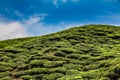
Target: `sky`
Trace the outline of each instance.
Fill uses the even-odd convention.
[[[33,36],[39,36],[52,33],[70,28],[71,27],[79,26],[89,24],[103,24],[116,25],[120,25],[120,0],[0,0],[0,40],[10,39],[15,38]]]

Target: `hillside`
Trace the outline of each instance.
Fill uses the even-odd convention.
[[[70,29],[59,32],[56,33],[43,36],[25,38],[17,39],[10,40],[0,41],[0,80],[120,80],[120,27],[107,25],[85,25],[85,26],[70,28]]]

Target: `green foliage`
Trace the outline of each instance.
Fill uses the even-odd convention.
[[[69,54],[77,52],[77,50],[72,48],[60,48],[61,51],[67,54]]]
[[[60,73],[52,73],[54,74],[44,75],[42,79],[43,80],[56,80],[58,78],[62,77],[64,75]]]
[[[65,57],[66,55],[64,52],[60,51],[56,51],[54,55],[60,57]]]
[[[44,62],[43,66],[46,67],[50,68],[53,67],[58,67],[63,65],[63,61],[51,61],[53,62],[49,61],[45,61],[47,62]]]
[[[25,75],[20,77],[24,80],[29,80],[33,78],[29,75]]]
[[[38,37],[24,38],[10,40],[0,41],[0,80],[119,80],[120,78],[120,27],[107,25],[83,25],[85,26],[77,27],[73,28],[59,32],[52,34],[47,35]]]

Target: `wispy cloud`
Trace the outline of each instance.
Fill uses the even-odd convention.
[[[52,2],[55,7],[58,8],[60,3],[64,3],[71,2],[76,3],[80,0],[41,0],[44,2]]]
[[[29,19],[25,21],[25,23],[27,26],[37,23],[39,20],[40,22],[40,17],[30,17]]]
[[[23,37],[28,36],[27,33],[26,29],[23,24],[22,24],[19,22],[9,22],[11,23],[0,22],[0,40],[8,39],[15,38]]]
[[[48,24],[43,21],[45,18],[46,15],[47,17],[47,14],[36,14],[38,15],[30,16],[29,18],[25,20],[23,20],[23,22],[18,21],[14,21],[8,22],[4,21],[0,22],[0,40],[2,40],[16,38],[31,36],[37,36],[53,33],[59,31],[75,26],[77,26],[77,24],[75,23],[69,23],[61,22],[57,24]]]
[[[23,21],[25,25],[30,26],[34,24],[39,22],[40,21],[44,20],[44,18],[48,15],[44,13],[40,13],[42,14],[36,14],[32,16],[31,15],[28,19],[24,20]]]
[[[98,22],[103,24],[103,23],[115,25],[120,25],[119,20],[120,22],[120,14],[117,14],[109,13],[109,15],[97,16],[96,15],[96,19]]]
[[[15,38],[21,37],[34,36],[38,36],[52,33],[63,30],[73,27],[74,27],[86,24],[93,24],[91,23],[95,24],[99,22],[101,22],[101,21],[98,20],[102,20],[102,23],[102,24],[107,23],[107,24],[111,24],[116,22],[117,23],[112,25],[120,25],[120,24],[116,24],[119,23],[116,21],[120,21],[120,15],[118,14],[110,14],[109,12],[109,15],[99,16],[96,17],[96,22],[83,23],[69,22],[60,22],[56,24],[49,24],[44,22],[44,20],[47,15],[48,14],[43,14],[43,13],[41,14],[36,14],[32,16],[29,16],[29,18],[24,20],[23,21],[23,22],[18,21],[10,22],[9,23],[4,21],[0,22],[0,40]],[[109,20],[108,22],[106,21]]]
[[[23,22],[19,21],[13,21],[7,22],[5,19],[1,20],[0,21],[0,40],[10,39],[14,38],[25,37],[34,35],[35,37],[34,33],[36,33],[38,28],[38,31],[40,29],[42,30],[40,31],[44,31],[41,28],[42,24],[43,24],[42,20],[44,20],[44,17],[48,14],[44,14],[40,13],[42,14],[37,14],[36,16],[36,14],[33,16],[29,16],[29,18],[22,21]],[[30,30],[33,31],[35,32],[30,32]],[[36,29],[34,28],[39,27]]]
[[[53,4],[58,8],[58,0],[53,0]]]
[[[31,30],[31,36],[38,36],[52,33],[56,32],[67,29],[69,28],[79,26],[84,24],[79,23],[75,23],[71,22],[69,23],[61,22],[57,24],[49,24],[45,23],[42,21],[39,22],[34,24],[30,26],[29,25],[29,30]],[[34,27],[33,28],[33,26],[34,26]]]
[[[38,36],[52,33],[66,29],[68,29],[68,28],[77,26],[82,25],[81,23],[67,22],[60,22],[56,24],[49,24],[45,22],[44,21],[44,20],[47,15],[48,14],[36,14],[38,15],[30,16],[29,19],[25,20],[23,25],[25,25],[26,26],[29,33],[27,33],[31,36]]]

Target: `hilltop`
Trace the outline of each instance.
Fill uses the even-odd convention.
[[[83,25],[85,26],[76,27],[66,30],[51,34],[42,36],[33,37],[16,39],[1,41],[0,42],[0,80],[119,80],[120,78],[120,27],[108,25]]]

